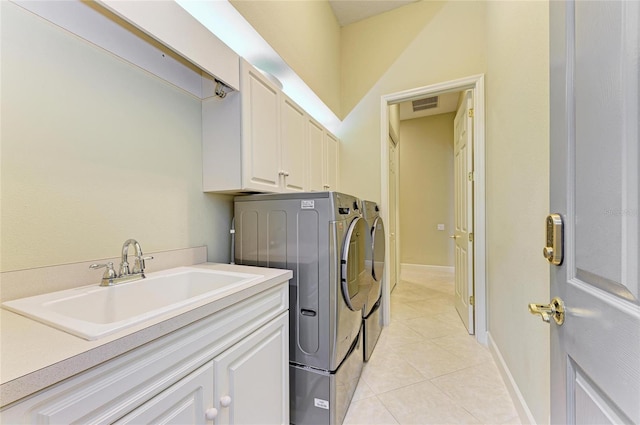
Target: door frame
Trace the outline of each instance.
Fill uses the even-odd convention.
[[[487,334],[486,237],[486,208],[485,195],[486,191],[485,146],[485,103],[484,74],[479,74],[458,79],[393,93],[381,96],[380,109],[381,113],[380,126],[381,170],[381,217],[388,222],[389,191],[388,182],[389,175],[388,154],[389,120],[388,105],[413,100],[423,97],[472,89],[473,95],[474,119],[473,123],[474,139],[474,228],[474,292],[476,339],[484,345],[488,344]],[[389,324],[391,319],[390,302],[390,289],[388,284],[383,286],[383,322],[385,326]],[[385,267],[385,282],[389,282],[389,267]],[[389,264],[389,251],[387,249],[385,261]],[[386,235],[388,247],[388,235]]]

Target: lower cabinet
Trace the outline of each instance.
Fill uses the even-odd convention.
[[[288,369],[288,316],[281,316],[261,328],[203,366],[161,393],[120,420],[115,424],[205,424],[209,423],[222,424],[281,424],[289,422]]]
[[[257,295],[81,374],[61,382],[3,410],[0,414],[0,423],[15,424],[99,424],[104,423],[127,424],[289,424],[288,325],[288,287],[284,284]]]
[[[173,424],[177,425],[190,424],[198,425],[207,424],[207,414],[211,419],[215,419],[216,409],[208,407],[213,404],[214,372],[213,362],[209,362],[133,411],[121,419],[116,421],[115,424]]]
[[[288,349],[289,340],[288,333],[288,316],[284,316],[272,322],[215,358],[213,362],[215,372],[214,399],[218,415],[215,424],[289,424],[289,384]]]

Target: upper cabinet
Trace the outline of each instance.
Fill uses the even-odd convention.
[[[306,190],[306,169],[304,160],[307,150],[307,143],[305,143],[306,133],[305,127],[307,119],[305,111],[298,106],[289,98],[284,95],[281,104],[281,167],[280,171],[283,181],[284,191],[302,191]]]
[[[273,85],[254,68],[248,66],[247,62],[241,61],[241,135],[240,140],[242,155],[242,180],[248,189],[262,191],[278,191],[281,182],[280,157],[280,108],[281,96],[278,88]],[[203,137],[210,136],[203,133]]]
[[[325,139],[323,168],[324,174],[324,190],[329,190],[334,191],[338,190],[338,169],[339,147],[339,143],[338,139],[329,133],[325,133]]]
[[[307,167],[308,171],[308,191],[321,191],[325,190],[324,183],[325,174],[323,165],[325,164],[325,157],[324,150],[325,144],[325,131],[322,126],[310,118],[308,121],[307,119],[308,149]]]
[[[338,190],[338,156],[339,152],[338,139],[313,120],[309,119],[307,123],[308,135],[308,154],[307,159],[308,181],[308,191],[334,191]]]
[[[246,61],[240,60],[240,91],[231,93],[222,99],[215,97],[203,99],[203,190],[217,192],[288,192],[318,190],[326,190],[327,180],[326,162],[327,154],[327,135],[335,144],[330,155],[337,154],[337,139],[309,117],[307,113],[283,93],[272,81]],[[337,162],[334,162],[335,172],[337,176]]]

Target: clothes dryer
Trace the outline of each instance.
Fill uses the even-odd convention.
[[[368,361],[374,349],[382,330],[382,284],[384,272],[385,250],[385,233],[382,219],[379,214],[379,210],[378,206],[375,202],[363,200],[361,207],[361,211],[370,231],[371,237],[371,241],[368,247],[367,260],[367,264],[371,275],[372,283],[365,305],[362,311],[363,317],[364,361]]]
[[[360,376],[363,364],[362,339],[362,309],[366,303],[371,285],[370,270],[365,266],[366,248],[370,242],[370,231],[359,210],[361,202],[353,196],[334,192],[252,195],[235,198],[235,263],[240,264],[290,269],[294,273],[289,285],[290,349],[290,422],[296,424],[337,424],[342,423]]]

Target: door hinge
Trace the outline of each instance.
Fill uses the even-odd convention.
[[[468,238],[469,238],[469,242],[473,242],[474,238],[474,234],[473,233],[469,233]]]
[[[474,181],[474,172],[472,171],[468,173],[468,180],[470,181]]]
[[[469,305],[474,306],[474,296],[470,296],[469,299]]]
[[[472,108],[471,107],[468,111],[468,117],[473,118],[474,116],[474,109]]]

